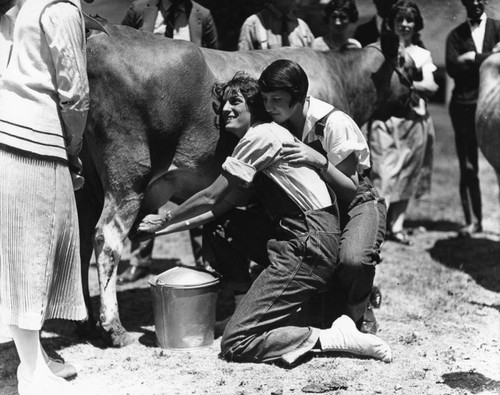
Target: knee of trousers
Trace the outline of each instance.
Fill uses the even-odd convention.
[[[373,266],[377,264],[380,259],[379,255],[374,249],[362,251],[360,250],[346,248],[344,249],[341,248],[339,252],[338,265],[345,270],[361,271],[365,270],[363,266]]]

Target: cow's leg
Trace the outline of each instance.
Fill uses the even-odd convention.
[[[99,178],[90,156],[86,140],[84,139],[82,151],[80,156],[83,164],[83,172],[85,179],[85,183],[84,187],[75,193],[79,222],[81,269],[84,298],[87,310],[87,319],[78,325],[77,333],[81,336],[87,338],[95,338],[99,336],[96,326],[89,290],[89,271],[90,261],[93,251],[93,244],[92,239],[94,234],[94,230],[102,210],[103,204],[103,193]]]
[[[123,249],[125,240],[137,217],[142,203],[143,196],[129,190],[128,195],[119,199],[109,196],[105,198],[104,207],[96,228],[94,246],[98,267],[101,306],[100,307],[100,326],[103,336],[108,343],[116,347],[123,347],[133,342],[133,338],[124,328],[120,320],[116,292],[117,269]],[[153,210],[170,198],[175,188],[173,181],[164,180],[165,183],[161,199],[155,200],[148,200],[148,210]]]
[[[123,248],[125,239],[139,209],[140,201],[138,197],[134,199],[129,196],[121,201],[111,198],[105,198],[103,211],[97,225],[94,240],[94,248],[97,262],[100,296],[100,306],[99,325],[104,338],[111,346],[122,347],[132,343],[133,339],[129,333],[125,330],[120,321],[116,291],[116,277],[118,265]]]

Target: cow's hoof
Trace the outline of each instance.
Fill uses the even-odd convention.
[[[106,329],[105,325],[99,324],[100,329],[102,337],[109,346],[119,348],[127,346],[131,344],[135,341],[134,337],[129,333],[121,326],[117,327],[110,327]]]

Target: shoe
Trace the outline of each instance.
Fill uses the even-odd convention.
[[[65,380],[52,374],[51,375],[49,370],[47,375],[41,374],[31,379],[28,379],[23,372],[22,365],[19,365],[17,370],[18,388],[18,395],[62,395],[73,394],[74,392],[70,384]]]
[[[366,334],[358,331],[353,320],[347,316],[344,315],[333,322],[332,327],[328,329],[320,330],[319,340],[322,351],[327,351],[345,352],[357,355],[372,357],[387,362],[392,362],[392,353],[390,347],[386,342],[374,335],[370,334]]]
[[[394,241],[395,242],[408,246],[413,246],[414,244],[413,240],[411,240],[408,236],[406,232],[402,231],[399,231],[395,232],[388,232],[386,236],[386,240]]]
[[[381,292],[379,288],[375,286],[373,286],[371,291],[369,303],[370,303],[372,307],[377,309],[380,308],[382,300],[382,296]]]
[[[75,366],[69,363],[65,363],[62,360],[49,358],[47,364],[52,373],[58,377],[65,379],[70,379],[77,376],[77,371]]]
[[[369,303],[365,311],[362,323],[360,327],[360,331],[363,333],[371,334],[375,336],[378,330],[378,326],[372,307]]]
[[[133,282],[145,277],[150,273],[150,268],[146,267],[138,266],[129,266],[125,271],[118,276],[117,281],[118,284],[125,284]]]
[[[474,223],[463,226],[458,232],[458,237],[469,237],[473,234],[482,232],[483,231],[482,224],[479,222],[475,223]]]

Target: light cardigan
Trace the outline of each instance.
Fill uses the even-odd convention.
[[[79,0],[27,0],[19,11],[13,34],[13,49],[10,62],[3,76],[2,89],[0,93],[0,144],[35,156],[49,158],[66,162],[68,155],[77,155],[80,148],[85,119],[89,104],[86,68],[86,55],[85,28]]]

